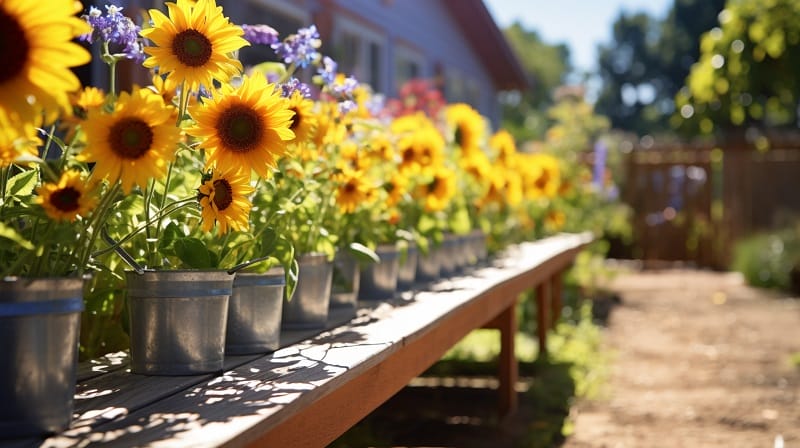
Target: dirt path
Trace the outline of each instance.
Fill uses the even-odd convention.
[[[738,275],[685,270],[667,270],[623,275],[612,282],[612,288],[620,294],[622,302],[612,310],[606,331],[606,345],[613,353],[612,371],[604,400],[580,403],[572,409],[576,432],[565,442],[565,447],[800,447],[800,369],[789,362],[790,354],[800,352],[800,300],[782,298],[744,286]]]

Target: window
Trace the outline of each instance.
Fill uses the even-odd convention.
[[[336,17],[334,36],[333,57],[339,65],[338,71],[345,74],[355,76],[359,81],[370,84],[377,93],[384,90],[385,56],[384,45],[385,37],[364,25],[352,20],[342,17]]]
[[[407,81],[417,78],[425,77],[426,75],[423,70],[424,66],[424,59],[421,53],[399,43],[395,48],[395,88],[397,92]]]

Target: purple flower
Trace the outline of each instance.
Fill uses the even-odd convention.
[[[92,32],[82,35],[79,39],[92,43],[99,41],[109,44],[110,51],[116,52],[126,58],[141,62],[144,58],[141,42],[138,37],[140,27],[134,24],[132,20],[122,14],[122,8],[114,5],[105,5],[106,15],[102,14],[100,10],[91,6],[88,14],[82,16],[92,28]]]
[[[599,189],[603,189],[605,181],[606,158],[607,152],[607,148],[604,142],[601,141],[597,141],[594,147],[595,157],[593,172],[593,184]]]
[[[330,85],[334,83],[337,74],[337,70],[338,64],[331,58],[327,56],[322,58],[322,65],[318,69],[318,73],[322,79],[325,84]]]
[[[272,45],[279,42],[279,36],[277,31],[271,27],[263,24],[251,25],[244,24],[240,26],[244,31],[244,39],[253,44],[268,45]]]
[[[280,84],[282,91],[282,96],[286,98],[290,98],[295,91],[299,91],[304,98],[311,98],[311,91],[309,86],[296,78],[290,78],[287,82]]]
[[[301,68],[305,68],[310,64],[318,60],[320,56],[318,49],[321,45],[320,36],[314,24],[309,27],[299,29],[297,33],[286,37],[282,42],[273,43],[271,46],[278,56],[287,64],[294,64]]]
[[[335,83],[330,86],[333,93],[339,97],[347,98],[351,98],[355,89],[359,86],[359,82],[353,77],[349,76],[341,83]]]
[[[358,106],[354,101],[350,100],[346,100],[338,103],[338,108],[341,114],[346,114],[356,109],[357,109]]]

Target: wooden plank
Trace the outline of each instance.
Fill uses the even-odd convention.
[[[498,361],[499,395],[499,401],[498,406],[500,415],[504,417],[509,415],[516,411],[518,404],[516,386],[518,379],[518,364],[515,353],[515,339],[517,331],[516,308],[514,302],[509,307],[500,314],[496,319],[500,330],[501,344],[501,349]]]
[[[550,315],[551,319],[550,326],[554,330],[561,316],[563,308],[563,271],[559,271],[553,275],[554,276],[550,279],[551,293],[551,311]]]
[[[538,357],[547,357],[547,333],[550,327],[549,311],[550,293],[550,288],[549,281],[540,282],[536,287],[535,297],[537,308],[537,335],[539,347]]]
[[[577,252],[592,238],[584,234],[559,236],[516,247],[495,264],[474,271],[472,275],[438,282],[433,289],[360,309],[357,317],[343,325],[264,356],[233,361],[222,376],[178,377],[143,377],[122,371],[110,373],[89,381],[80,390],[84,395],[77,407],[82,415],[69,431],[45,441],[44,446],[102,445],[107,446],[239,446],[269,436],[271,441],[299,436],[288,447],[306,441],[331,441],[440,358],[442,354],[472,329],[478,328],[512,307],[519,292],[548,278],[568,265]],[[334,423],[321,423],[317,418],[331,416]]]

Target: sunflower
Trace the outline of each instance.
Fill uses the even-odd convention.
[[[75,135],[76,127],[84,121],[88,116],[89,110],[101,107],[104,103],[106,98],[104,90],[92,86],[88,86],[81,90],[76,92],[70,93],[69,97],[72,111],[72,115],[62,117],[61,124],[67,131],[65,141],[70,142]]]
[[[98,198],[87,191],[86,183],[79,171],[70,170],[64,172],[57,183],[45,183],[36,189],[37,194],[36,203],[40,204],[48,216],[54,220],[74,222],[77,216],[87,216],[90,211],[94,209]]]
[[[387,194],[387,205],[392,206],[396,205],[401,201],[403,196],[408,190],[408,179],[399,173],[397,173],[384,183],[383,187]]]
[[[231,230],[246,230],[249,225],[249,214],[252,204],[247,196],[255,190],[250,184],[249,172],[238,171],[234,169],[225,168],[220,170],[213,170],[210,177],[199,187],[198,199],[202,208],[202,230],[209,233],[216,223],[218,223],[218,233],[224,234]]]
[[[552,198],[558,195],[560,190],[561,178],[558,160],[552,156],[545,154],[525,154],[520,166],[524,166],[523,177],[524,187],[526,196],[530,198],[536,198],[543,197]]]
[[[318,103],[317,118],[317,125],[313,135],[312,139],[316,146],[320,148],[327,144],[337,144],[342,142],[345,138],[347,134],[347,128],[343,117],[335,102],[322,102]]]
[[[456,193],[456,182],[454,173],[449,169],[442,167],[438,167],[432,171],[430,180],[420,185],[417,194],[424,200],[424,204],[426,211],[440,211],[445,209]]]
[[[551,231],[555,232],[559,231],[563,228],[566,221],[566,216],[563,211],[557,210],[551,210],[547,215],[545,219],[545,226]]]
[[[300,91],[296,90],[289,98],[287,108],[295,113],[291,120],[290,128],[295,134],[295,138],[289,143],[304,143],[310,140],[317,125],[317,118],[313,111],[314,106],[314,102],[304,97]]]
[[[400,155],[400,167],[401,171],[417,171],[429,168],[435,167],[441,164],[444,158],[444,139],[436,128],[427,126],[419,129],[412,133],[404,135],[400,140],[398,144],[398,151]]]
[[[381,133],[371,138],[366,146],[369,156],[377,161],[386,162],[394,162],[396,154],[394,146],[386,134]]]
[[[36,129],[31,126],[25,126],[20,129],[7,125],[4,119],[0,116],[0,128],[4,128],[4,132],[0,132],[0,168],[4,168],[14,163],[18,163],[18,159],[22,156],[38,156],[38,147],[43,143],[36,133]]]
[[[197,124],[186,132],[202,141],[199,146],[208,150],[207,166],[229,167],[244,171],[249,174],[251,169],[256,171],[260,176],[265,177],[269,175],[268,169],[276,167],[276,161],[287,152],[287,142],[296,137],[290,128],[294,114],[287,106],[287,102],[273,84],[269,84],[260,72],[255,72],[251,77],[244,76],[241,85],[237,88],[227,85],[214,92],[212,98],[205,99],[202,104],[192,108],[192,114]]]
[[[361,205],[371,200],[372,196],[369,185],[365,182],[362,171],[347,169],[337,175],[338,185],[336,192],[336,201],[343,213],[353,213]]]
[[[356,143],[351,140],[344,140],[338,147],[340,162],[343,165],[354,170],[366,170],[370,165],[370,160],[365,155],[364,151]]]
[[[153,26],[141,31],[141,35],[153,42],[154,46],[145,47],[144,52],[150,55],[143,63],[145,67],[153,68],[158,66],[161,73],[168,73],[168,84],[179,85],[185,81],[189,90],[197,90],[201,84],[210,89],[214,79],[224,84],[234,75],[242,72],[242,63],[228,55],[250,44],[242,37],[244,33],[241,28],[233,24],[222,13],[222,8],[217,6],[215,0],[199,0],[195,3],[190,0],[177,0],[177,3],[167,2],[169,17],[155,8],[149,11]]]
[[[480,150],[476,150],[470,152],[459,159],[459,163],[464,171],[471,176],[472,179],[481,184],[487,183],[491,162],[484,152]]]
[[[69,111],[68,92],[80,90],[80,81],[69,68],[87,64],[91,58],[90,53],[78,44],[71,42],[74,38],[91,31],[88,24],[73,15],[81,10],[80,3],[72,0],[55,0],[43,2],[34,2],[27,0],[5,0],[0,3],[0,46],[3,50],[3,63],[0,69],[0,114],[16,126],[26,123],[37,125],[43,110],[47,124],[54,121],[61,110]]]
[[[176,146],[180,139],[180,130],[174,124],[173,107],[164,104],[162,97],[147,89],[135,88],[132,93],[122,92],[115,105],[112,113],[108,114],[99,109],[90,109],[88,117],[83,126],[86,136],[87,144],[78,158],[83,161],[96,163],[93,174],[101,178],[106,176],[111,183],[120,180],[124,193],[129,193],[134,185],[145,186],[149,179],[164,176],[168,162],[174,158]]]
[[[495,151],[497,162],[507,166],[513,166],[515,163],[515,157],[517,153],[516,143],[512,135],[508,131],[501,129],[492,136],[489,140],[489,146]]]
[[[465,151],[478,147],[484,135],[485,125],[483,117],[469,105],[464,103],[458,103],[447,106],[445,113],[445,118],[448,126],[453,133],[453,142]]]
[[[392,121],[390,128],[392,133],[401,134],[415,131],[422,128],[435,128],[434,123],[424,114],[420,112],[414,114],[406,115],[397,118]]]

